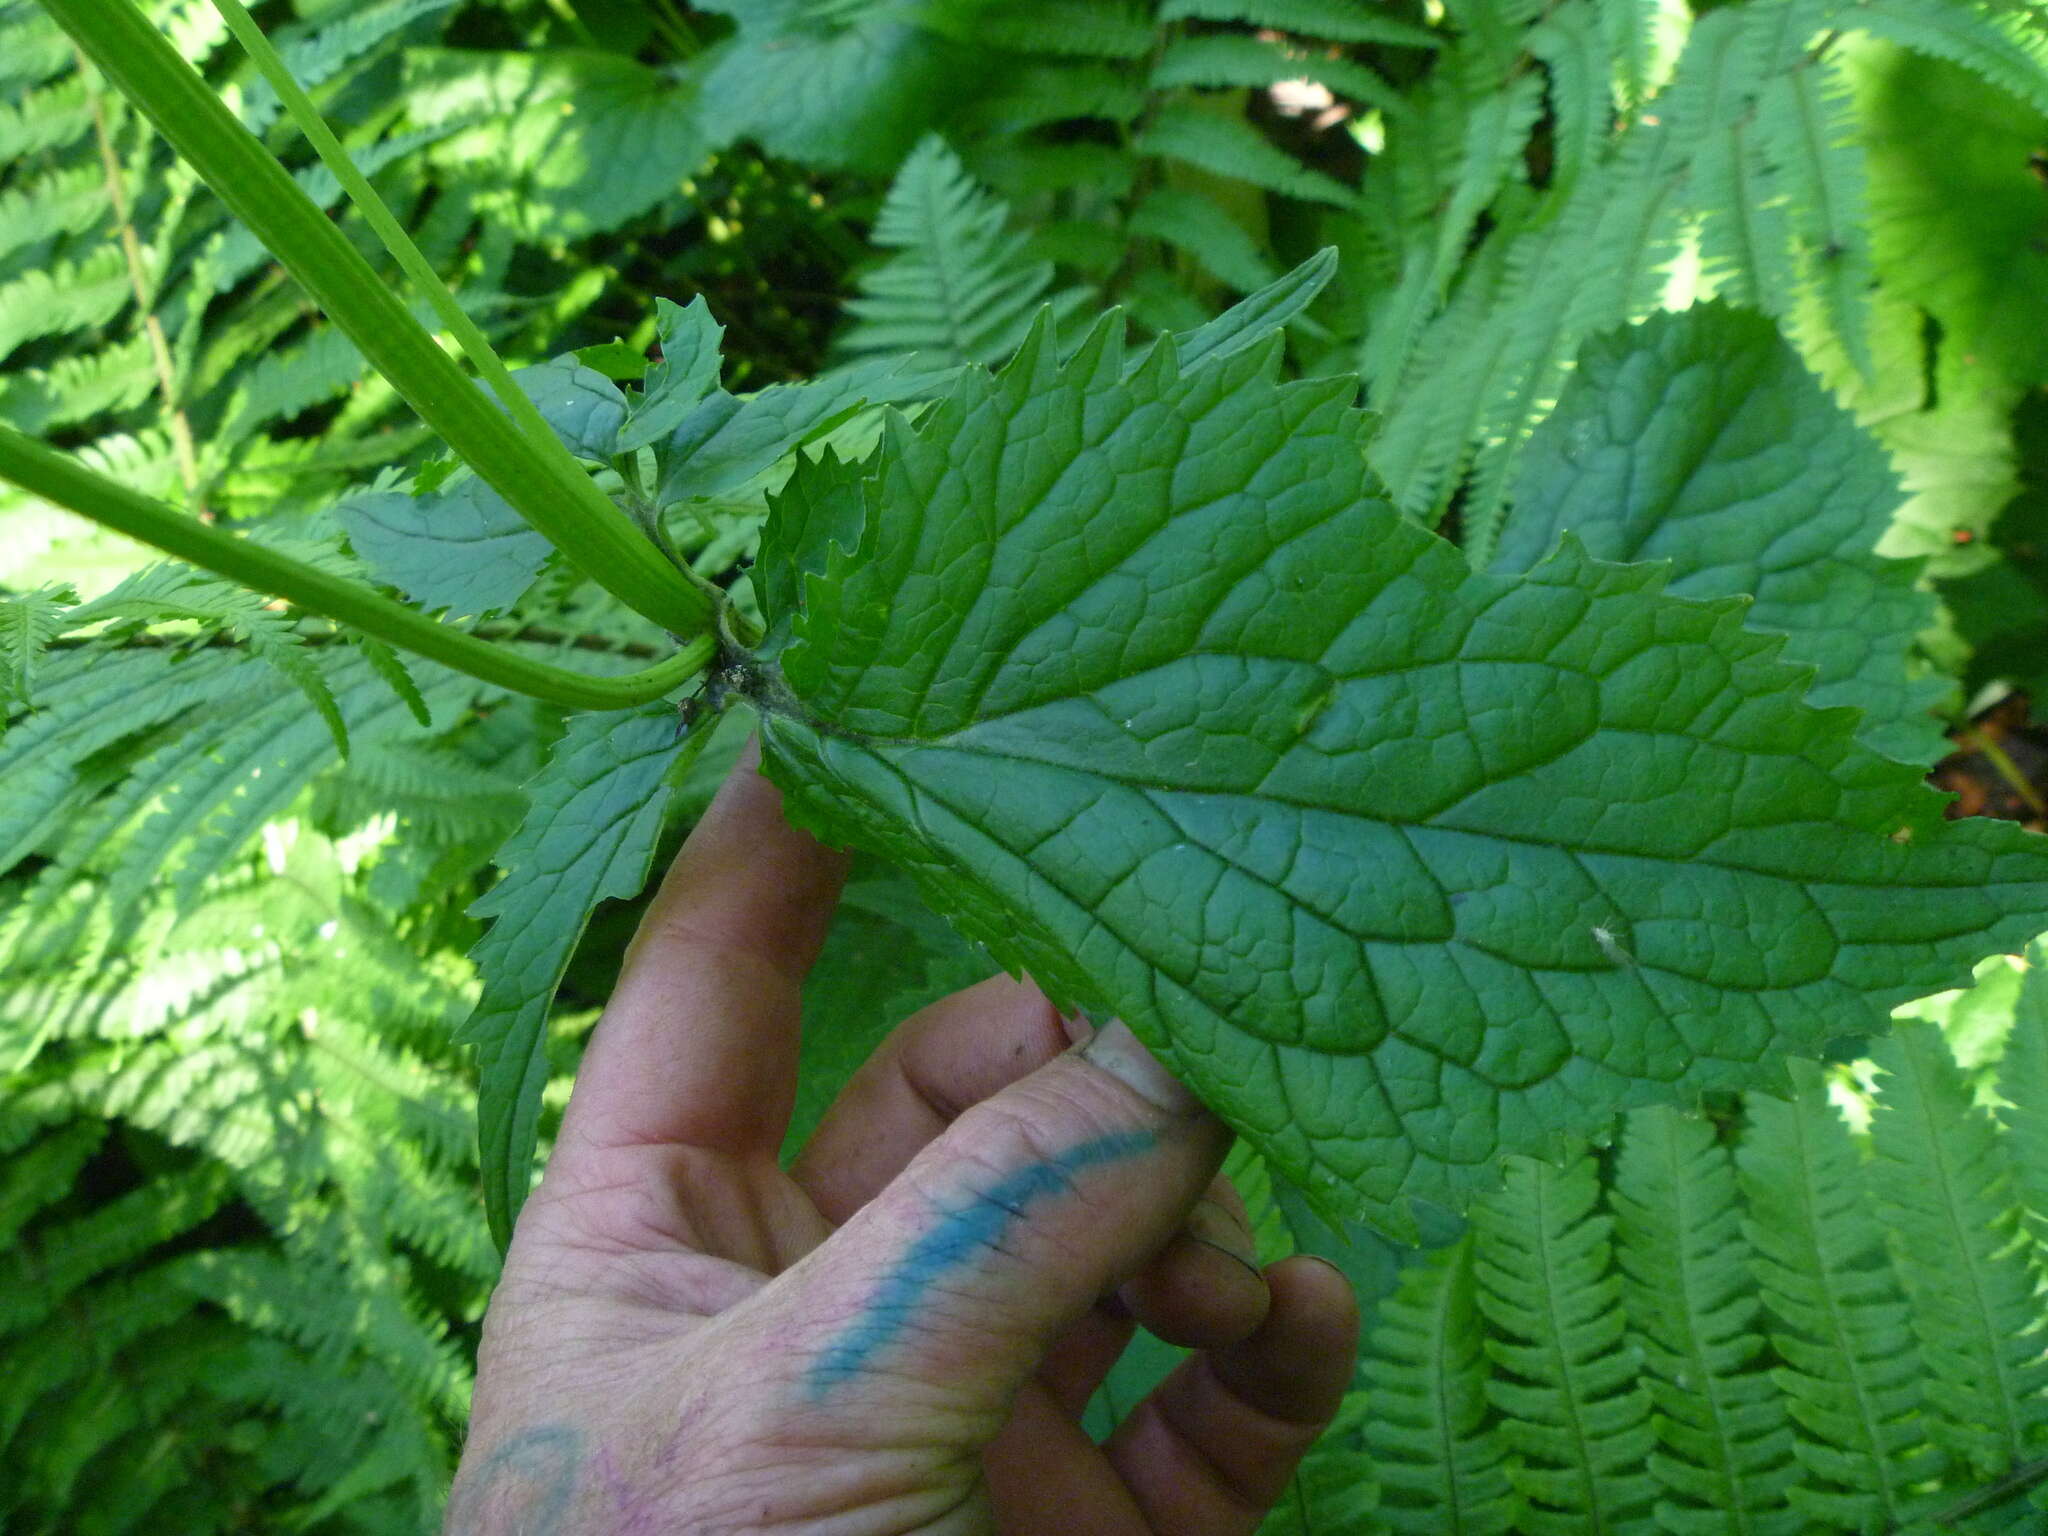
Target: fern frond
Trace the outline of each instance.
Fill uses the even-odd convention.
[[[23,15],[8,14],[0,24],[0,92],[11,94],[40,84],[61,72],[73,62],[75,56],[67,38],[47,17],[33,10],[26,10]]]
[[[410,832],[447,844],[506,837],[524,812],[525,799],[518,781],[448,750],[400,737],[363,744],[346,765],[322,782],[318,816],[338,830],[351,829],[379,815],[391,815]]]
[[[0,1166],[0,1249],[9,1246],[21,1228],[44,1207],[64,1198],[70,1191],[74,1177],[104,1139],[105,1127],[91,1121],[72,1122],[33,1142],[27,1151],[11,1151],[7,1162]]]
[[[1612,1256],[1612,1218],[1596,1213],[1600,1192],[1596,1164],[1583,1153],[1561,1168],[1526,1157],[1505,1160],[1503,1190],[1476,1204],[1472,1213],[1479,1308],[1492,1328],[1485,1349],[1501,1371],[1488,1381],[1488,1393],[1502,1416],[1500,1435],[1519,1458],[1508,1469],[1509,1480],[1526,1502],[1519,1528],[1531,1536],[1577,1536],[1586,1531],[1647,1532],[1655,1528],[1650,1507],[1656,1490],[1645,1463],[1654,1443],[1649,1398],[1639,1381]]]
[[[0,101],[0,165],[15,163],[41,153],[70,146],[91,132],[91,113],[81,84],[74,76],[31,91],[9,102]]]
[[[52,660],[41,683],[41,706],[0,733],[0,777],[9,788],[0,808],[0,873],[13,867],[42,844],[81,800],[105,786],[91,759],[117,743],[179,716],[192,707],[230,693],[241,681],[233,676],[247,659],[226,651],[197,655],[173,673],[165,653],[140,651],[90,655],[83,650]]]
[[[68,586],[47,585],[15,596],[0,596],[0,707],[14,701],[33,704],[33,673],[47,646],[68,627],[68,616],[78,602],[76,590]]]
[[[1404,1266],[1396,1292],[1382,1301],[1361,1372],[1370,1386],[1364,1414],[1364,1437],[1382,1485],[1377,1522],[1403,1536],[1496,1536],[1515,1528],[1516,1500],[1506,1465],[1506,1449],[1491,1421],[1472,1239],[1468,1237]]]
[[[175,1327],[217,1337],[217,1333],[192,1316],[195,1300],[162,1282],[155,1266],[148,1266],[87,1286],[68,1295],[64,1307],[33,1328],[0,1341],[8,1359],[8,1392],[0,1395],[0,1451],[6,1450],[25,1424],[38,1420],[40,1400],[51,1396],[79,1396],[79,1385],[147,1336]],[[90,1122],[78,1122],[82,1128],[104,1129]]]
[[[282,1338],[319,1357],[337,1361],[359,1352],[380,1364],[417,1396],[440,1406],[453,1418],[466,1408],[468,1374],[451,1344],[401,1300],[406,1294],[401,1264],[387,1256],[373,1256],[342,1235],[330,1220],[314,1222],[289,1241],[290,1253],[216,1249],[190,1255],[179,1265],[178,1283],[248,1327]],[[359,1306],[343,1310],[324,1303],[337,1292],[359,1298]],[[343,1274],[343,1264],[364,1266],[362,1272]]]
[[[2042,113],[2048,113],[2048,33],[2037,10],[1960,5],[1948,0],[1868,0],[1840,9],[1837,24],[1958,65]]]
[[[27,342],[103,324],[113,318],[133,297],[123,254],[117,247],[108,244],[78,262],[60,262],[47,269],[32,270],[0,286],[0,360]]]
[[[1306,168],[1239,119],[1220,116],[1188,102],[1169,102],[1142,128],[1133,143],[1138,152],[1185,164],[1210,174],[1302,200],[1347,209],[1355,203],[1356,193],[1325,173]]]
[[[189,621],[234,635],[303,694],[326,725],[338,750],[347,755],[348,729],[321,668],[297,631],[294,619],[269,598],[229,582],[206,576],[189,567],[163,562],[145,568],[74,613],[73,622],[80,625],[103,621]]]
[[[230,1189],[223,1169],[204,1166],[182,1176],[164,1179],[100,1205],[84,1215],[42,1228],[33,1238],[0,1257],[0,1335],[40,1324],[81,1286],[202,1223],[218,1209]]]
[[[1542,82],[1532,74],[1504,83],[1500,89],[1487,93],[1466,116],[1457,166],[1449,178],[1450,192],[1438,219],[1434,261],[1439,299],[1447,288],[1481,214],[1494,202],[1510,176],[1519,171],[1531,132],[1545,108]]]
[[[222,456],[266,423],[288,419],[347,390],[360,381],[368,370],[360,351],[337,326],[321,326],[299,345],[262,354],[239,378],[209,453]]]
[[[1278,278],[1279,273],[1257,240],[1213,201],[1192,191],[1162,186],[1153,190],[1133,209],[1127,227],[1129,234],[1157,239],[1188,256],[1212,276],[1230,287],[1250,293]]]
[[[1716,72],[1716,82],[1727,98],[1709,109],[1714,120],[1727,122],[1727,131],[1708,135],[1699,143],[1693,175],[1693,202],[1700,211],[1700,252],[1703,271],[1721,297],[1762,310],[1780,309],[1799,290],[1800,272],[1782,182],[1772,155],[1766,153],[1755,124],[1757,86],[1764,69],[1767,40],[1755,27],[1745,28],[1710,16],[1701,23],[1709,42],[1728,48],[1734,68]]]
[[[1618,72],[1610,52],[1612,35],[1604,35],[1600,17],[1586,5],[1561,5],[1528,35],[1528,52],[1543,63],[1550,77],[1549,95],[1552,118],[1550,186],[1552,197],[1568,198],[1587,169],[1597,163],[1608,147],[1619,106],[1611,83]]]
[[[52,242],[79,235],[95,227],[110,211],[104,171],[88,164],[57,168],[42,176],[30,178],[0,195],[0,273],[5,273],[17,254],[26,253],[33,257]]]
[[[874,243],[900,253],[861,278],[861,295],[847,304],[857,323],[840,338],[840,349],[852,356],[915,352],[932,365],[997,361],[1018,347],[1054,277],[1049,263],[1031,261],[1024,253],[1025,237],[1007,230],[1007,208],[975,184],[945,142],[932,135],[919,144],[898,173],[873,230]]]
[[[1152,67],[1146,88],[1161,92],[1177,88],[1228,89],[1264,89],[1289,80],[1307,79],[1325,85],[1333,91],[1398,114],[1407,111],[1407,100],[1367,64],[1325,51],[1314,51],[1273,40],[1221,33],[1170,38]]]
[[[1163,21],[1196,20],[1242,24],[1353,44],[1377,44],[1428,49],[1437,47],[1441,39],[1426,29],[1387,15],[1377,7],[1348,0],[1165,0],[1159,11]]]
[[[1817,295],[1826,323],[1860,371],[1869,372],[1871,356],[1866,320],[1867,298],[1874,276],[1862,154],[1848,110],[1848,85],[1832,60],[1817,67],[1786,70],[1768,78],[1760,95],[1755,133],[1759,151],[1768,158],[1784,193],[1783,207],[1805,282]]]
[[[1770,1340],[1784,1364],[1774,1373],[1797,1429],[1794,1449],[1808,1477],[1787,1494],[1793,1508],[1829,1530],[1859,1532],[1904,1521],[1915,1508],[1914,1488],[1938,1470],[1917,1418],[1917,1387],[1924,1370],[1881,1228],[1872,1211],[1872,1186],[1845,1123],[1829,1102],[1823,1073],[1811,1063],[1790,1063],[1799,1095],[1792,1103],[1753,1094],[1747,1102],[1749,1125],[1735,1153],[1747,1214],[1744,1230],[1756,1254],[1755,1273],[1771,1321]]]
[[[978,39],[989,45],[1020,52],[1130,60],[1144,56],[1154,45],[1154,27],[1142,9],[1124,0],[1036,0],[1027,8],[997,9],[980,18],[974,27]]]
[[[1612,65],[1617,94],[1624,109],[1632,113],[1668,82],[1669,73],[1680,54],[1691,19],[1683,0],[1597,0],[1598,22]]]
[[[2037,959],[2024,974],[1997,1079],[1997,1091],[2003,1102],[1997,1113],[2007,1132],[2005,1141],[2014,1171],[2016,1190],[2024,1205],[2038,1246],[2048,1249],[2048,974]]]
[[[1147,82],[1148,90],[1163,90],[1181,87],[1219,89],[1242,88],[1259,89],[1306,74],[1308,61],[1298,54],[1253,37],[1228,34],[1171,37],[1152,67]]]
[[[1765,1367],[1760,1304],[1752,1274],[1753,1255],[1742,1233],[1735,1166],[1710,1121],[1667,1107],[1639,1110],[1626,1119],[1610,1188],[1626,1311],[1645,1352],[1658,1446],[1649,1466],[1666,1491],[1656,1507],[1659,1527],[1680,1536],[1740,1531],[1762,1536],[1798,1536],[1805,1522],[1785,1504],[1785,1490],[1797,1477],[1792,1427],[1779,1389]]]
[[[448,1438],[445,1426],[435,1424],[387,1372],[363,1361],[346,1376],[282,1340],[258,1336],[243,1343],[231,1365],[210,1383],[211,1390],[233,1405],[275,1410],[282,1430],[265,1445],[264,1468],[270,1478],[295,1485],[310,1500],[301,1518],[317,1530],[321,1521],[343,1516],[349,1530],[424,1535],[445,1491]],[[396,1485],[403,1497],[395,1503],[374,1497]]]
[[[57,358],[48,369],[30,368],[0,373],[0,416],[25,434],[40,436],[108,413],[129,411],[147,399],[158,386],[146,337],[141,335],[89,352]]]
[[[339,18],[280,47],[279,52],[292,75],[305,90],[312,91],[344,75],[348,69],[374,56],[379,46],[422,17],[447,9],[452,0],[392,0],[385,4],[341,12]],[[240,115],[245,125],[260,135],[278,117],[282,106],[268,82],[258,78],[250,82],[243,97]]]
[[[1006,73],[996,87],[963,109],[954,126],[963,134],[989,139],[1024,134],[1049,124],[1092,121],[1115,125],[1129,124],[1143,113],[1147,96],[1123,70],[1096,64],[1062,62],[1055,64],[1034,63]]]
[[[1871,1127],[1879,1208],[1892,1238],[1894,1260],[1913,1306],[1909,1317],[1929,1370],[1922,1387],[1931,1436],[1983,1478],[1997,1477],[2036,1451],[2040,1430],[2048,1420],[2048,1357],[2030,1258],[2012,1176],[1991,1119],[1977,1107],[1939,1032],[1926,1022],[1903,1022],[1871,1052],[1883,1072]]]

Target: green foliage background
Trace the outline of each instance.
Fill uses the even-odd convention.
[[[1192,329],[1325,245],[1338,249],[1335,281],[1289,328],[1291,372],[1357,371],[1382,425],[1369,453],[1395,504],[1501,568],[1524,559],[1549,419],[1568,378],[1626,371],[1625,323],[1713,297],[1760,311],[1880,444],[1905,491],[1880,542],[1846,540],[1824,595],[1781,594],[1779,629],[1863,579],[1871,600],[1812,622],[1822,641],[1862,625],[1899,658],[1898,754],[1939,749],[1913,712],[2037,674],[2048,604],[2033,528],[2048,467],[2048,16],[2024,0],[1401,0],[851,0],[280,3],[258,16],[357,158],[505,357],[638,379],[673,301],[701,296],[725,329],[723,387],[737,395],[819,377],[853,401],[845,371],[1002,360],[1046,302],[1063,336],[1116,303],[1142,334]],[[472,913],[563,717],[177,570],[26,497],[0,490],[0,1267],[0,1523],[29,1532],[427,1529],[459,1445],[477,1323],[497,1267],[477,1191],[474,1065],[454,1034],[478,1000]],[[1234,1163],[1274,1253],[1305,1245],[1346,1262],[1376,1318],[1358,1387],[1274,1531],[1767,1531],[2033,1528],[2048,1416],[2038,1305],[2048,1221],[2048,1005],[2031,970],[1991,961],[1973,991],[1916,1007],[1931,1022],[1798,1075],[1797,1096],[1634,1113],[1607,1146],[1554,1165],[1517,1159],[1469,1225],[1444,1217],[1421,1255],[1329,1226],[1252,1155]],[[0,7],[0,415],[133,484],[320,561],[381,565],[344,503],[445,482],[437,444],[30,4]],[[809,997],[799,1133],[890,1021],[990,968],[879,864],[857,876]],[[477,634],[623,672],[662,652],[656,631],[554,563],[479,614]],[[666,537],[722,586],[742,573],[795,439],[664,512]],[[147,7],[372,257],[383,259],[200,3]],[[572,955],[548,1029],[544,1138],[634,918],[630,901],[602,910]],[[745,733],[731,720],[668,801],[658,849],[673,848]],[[801,433],[855,452],[875,427],[849,404]],[[1120,1367],[1099,1411],[1133,1398],[1159,1351]]]

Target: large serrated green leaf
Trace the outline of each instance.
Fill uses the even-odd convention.
[[[1785,657],[1817,667],[1811,702],[1864,709],[1862,739],[1908,761],[1930,762],[1947,748],[1929,713],[1941,684],[1908,677],[1904,661],[1913,636],[1935,622],[1934,599],[1915,588],[1919,562],[1887,559],[1874,552],[1903,496],[1884,450],[1827,396],[1765,317],[1720,305],[1708,305],[1604,334],[1587,345],[1554,413],[1532,437],[1523,461],[1515,506],[1491,563],[1497,571],[1525,571],[1546,555],[1568,528],[1601,560],[1671,560],[1668,592],[1689,597],[1754,596],[1748,627],[1787,635]]]
[[[603,900],[636,895],[645,882],[684,743],[673,708],[657,702],[636,710],[578,717],[528,788],[530,803],[525,820],[495,857],[506,877],[470,909],[495,920],[472,954],[483,980],[483,994],[459,1038],[480,1048],[479,1140],[487,1210],[494,1235],[503,1247],[529,1187],[541,1097],[548,1071],[544,1050],[547,1016],[555,990],[591,912]]]
[[[1488,574],[1374,497],[1350,380],[1278,384],[1271,345],[1182,373],[1167,343],[1127,375],[1112,322],[1060,368],[1041,329],[1000,379],[973,369],[917,429],[894,417],[866,474],[800,465],[786,506],[809,510],[770,542],[788,565],[756,668],[768,760],[792,813],[824,835],[895,857],[957,924],[1068,1003],[1121,1017],[1320,1204],[1408,1232],[1415,1196],[1456,1206],[1496,1181],[1499,1158],[1596,1130],[1617,1108],[1773,1079],[1781,1056],[1882,1027],[1885,1006],[1953,982],[1973,956],[2025,939],[2048,904],[2048,846],[2012,826],[1948,822],[1915,770],[1856,744],[1853,713],[1803,704],[1809,671],[1779,661],[1780,641],[1743,630],[1744,602],[1668,598],[1656,567],[1599,564],[1571,539],[1525,576]]]

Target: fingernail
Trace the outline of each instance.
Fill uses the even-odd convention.
[[[1338,1277],[1348,1290],[1353,1288],[1351,1278],[1337,1262],[1322,1255],[1302,1252],[1291,1256],[1289,1261],[1304,1260],[1312,1262],[1326,1269]]]
[[[1205,1198],[1191,1210],[1185,1226],[1186,1235],[1196,1242],[1216,1250],[1243,1265],[1262,1280],[1263,1274],[1256,1251],[1242,1225],[1212,1200]]]
[[[1202,1102],[1166,1070],[1121,1020],[1112,1020],[1096,1031],[1092,1038],[1078,1048],[1081,1057],[1120,1080],[1150,1102],[1177,1116],[1189,1116],[1202,1112]]]

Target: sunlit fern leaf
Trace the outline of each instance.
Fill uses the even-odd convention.
[[[1664,1491],[1656,1509],[1661,1529],[1686,1536],[1741,1530],[1759,1536],[1800,1536],[1805,1522],[1785,1504],[1785,1490],[1801,1473],[1793,1455],[1793,1431],[1779,1388],[1770,1374],[1750,1250],[1742,1233],[1735,1167],[1713,1124],[1703,1117],[1660,1106],[1627,1116],[1609,1194],[1616,1221],[1616,1249],[1632,1333],[1642,1343],[1658,1443],[1649,1463]]]
[[[1690,16],[1683,0],[1597,0],[1595,8],[1622,106],[1629,111],[1638,107],[1662,86],[1683,45]]]
[[[1843,26],[1896,43],[1920,54],[1947,59],[2043,113],[2048,113],[2048,31],[2042,28],[2037,7],[1999,7],[1956,4],[1953,0],[1873,0],[1869,3],[1839,9],[1837,19]]]
[[[18,2],[0,7],[0,91],[12,94],[41,83],[63,71],[76,57],[63,32],[34,6]]]
[[[1848,110],[1847,84],[1831,61],[1814,67],[1784,70],[1769,76],[1759,97],[1755,133],[1758,151],[1767,159],[1782,190],[1784,214],[1799,265],[1803,287],[1815,293],[1826,322],[1854,362],[1867,373],[1871,357],[1866,324],[1867,294],[1874,280],[1863,158]]]
[[[1486,1388],[1500,1419],[1499,1434],[1516,1455],[1507,1478],[1525,1502],[1517,1527],[1531,1536],[1574,1536],[1592,1529],[1616,1533],[1652,1532],[1656,1487],[1645,1464],[1655,1439],[1621,1300],[1621,1276],[1613,1269],[1612,1218],[1597,1211],[1600,1191],[1595,1163],[1581,1154],[1561,1168],[1531,1158],[1511,1157],[1504,1162],[1505,1187],[1472,1208],[1479,1310],[1490,1326],[1485,1348],[1497,1369]]]
[[[1437,217],[1437,235],[1434,259],[1439,295],[1447,288],[1479,219],[1512,175],[1519,173],[1529,136],[1544,111],[1543,81],[1531,74],[1507,81],[1475,102],[1465,119],[1457,166],[1450,178],[1448,200]]]
[[[12,868],[62,825],[68,811],[105,785],[91,765],[95,755],[203,703],[228,695],[244,680],[236,675],[247,660],[226,650],[201,652],[173,671],[163,651],[137,650],[92,654],[80,650],[51,660],[39,709],[11,723],[0,739],[0,774],[9,790],[0,810],[0,873]]]
[[[67,626],[67,615],[77,602],[76,590],[68,586],[46,585],[35,590],[14,595],[0,595],[0,708],[11,703],[34,704],[34,673],[45,649]]]
[[[1997,1080],[1999,1097],[2004,1101],[1997,1114],[2007,1130],[2005,1142],[2014,1170],[2016,1190],[2022,1200],[2038,1245],[2048,1245],[2048,975],[2037,962],[2025,972]]]
[[[1758,1283],[1769,1315],[1771,1344],[1784,1363],[1774,1372],[1796,1427],[1795,1450],[1807,1476],[1787,1493],[1793,1508],[1826,1529],[1858,1532],[1903,1519],[1915,1508],[1914,1486],[1938,1471],[1915,1412],[1923,1367],[1873,1204],[1871,1184],[1846,1125],[1829,1101],[1824,1074],[1810,1063],[1792,1063],[1798,1098],[1790,1103],[1756,1094],[1747,1101],[1750,1122],[1736,1153]]]
[[[1562,5],[1550,12],[1528,36],[1528,52],[1543,64],[1550,77],[1550,169],[1548,189],[1556,197],[1568,196],[1585,170],[1598,161],[1614,132],[1617,103],[1608,84],[1618,72],[1611,50],[1612,37],[1604,35],[1599,16],[1584,5]]]
[[[387,3],[358,8],[336,7],[336,19],[295,37],[286,32],[279,40],[280,57],[301,88],[312,92],[379,50],[416,21],[448,9],[454,0],[391,0]],[[242,93],[240,115],[246,127],[259,134],[282,115],[282,105],[267,79],[253,78]]]
[[[396,734],[359,749],[348,763],[321,782],[317,815],[339,831],[361,825],[377,815],[392,815],[406,831],[445,843],[506,836],[526,804],[517,780],[442,747]]]
[[[1893,1256],[1912,1306],[1909,1320],[1929,1369],[1921,1384],[1930,1435],[1982,1478],[1996,1478],[2038,1451],[2048,1413],[2048,1360],[2031,1256],[2020,1239],[2021,1214],[2006,1153],[1991,1118],[1976,1106],[1938,1030],[1916,1020],[1902,1023],[1872,1050],[1882,1073],[1871,1128],[1878,1210],[1891,1236]]]
[[[0,164],[9,164],[46,151],[65,148],[91,132],[91,114],[83,88],[74,77],[31,91],[10,101],[0,101]]]
[[[1505,1462],[1506,1448],[1493,1421],[1486,1390],[1488,1370],[1474,1268],[1474,1243],[1469,1237],[1404,1267],[1397,1292],[1382,1302],[1361,1371],[1368,1387],[1363,1434],[1381,1485],[1377,1525],[1404,1536],[1496,1536],[1515,1527],[1516,1501]]]
[[[1765,60],[1765,40],[1756,31],[1714,22],[1701,26],[1702,44],[1721,43],[1738,62],[1734,70],[1717,76],[1718,86],[1732,97],[1726,132],[1707,136],[1699,145],[1694,172],[1695,198],[1704,211],[1699,236],[1701,268],[1721,296],[1755,308],[1783,307],[1799,290],[1800,276],[1784,188],[1773,153],[1765,146],[1750,116]]]
[[[860,295],[845,306],[856,322],[839,339],[839,349],[850,355],[917,353],[921,361],[938,365],[999,361],[1015,351],[1053,280],[1052,264],[1028,257],[1026,236],[1008,229],[1008,208],[974,183],[945,141],[930,135],[916,147],[897,174],[873,230],[874,244],[897,253],[860,277]]]
[[[347,727],[323,669],[297,631],[294,617],[283,611],[282,604],[237,585],[171,562],[146,567],[101,597],[74,611],[71,622],[76,625],[104,622],[117,624],[196,623],[204,630],[221,630],[245,643],[251,652],[277,671],[305,696],[326,726],[337,749],[346,755],[348,743]]]

